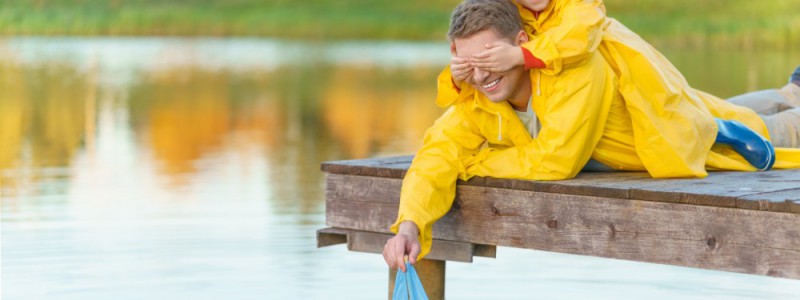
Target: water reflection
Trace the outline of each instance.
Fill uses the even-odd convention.
[[[347,42],[330,45],[248,39],[61,39],[19,38],[0,41],[0,182],[2,197],[3,298],[26,299],[190,298],[195,299],[372,298],[385,295],[385,269],[377,256],[346,253],[343,247],[315,250],[313,231],[324,226],[323,182],[319,167],[321,161],[412,153],[421,143],[423,132],[442,111],[433,104],[436,74],[449,57],[446,44],[374,43]],[[492,295],[501,298],[528,298],[521,288],[529,281],[548,283],[539,287],[544,295],[563,296],[559,289],[579,290],[583,287],[623,287],[644,296],[661,274],[701,274],[722,282],[756,282],[800,294],[785,280],[618,262],[549,254],[508,251],[497,260],[471,265],[454,265],[448,283],[448,294],[463,298]],[[734,53],[665,51],[696,87],[724,96],[783,85],[797,53]],[[767,294],[756,285],[741,290],[703,281],[713,294],[745,299],[766,295],[777,300],[787,294]],[[591,280],[596,274],[555,270],[599,269],[612,274],[622,268],[632,268],[631,274],[651,274],[645,283],[629,278]],[[506,292],[465,289],[487,279],[473,274],[498,273],[489,284]],[[675,297],[692,298],[692,288],[662,288]],[[517,262],[526,260],[544,271],[513,269]],[[605,298],[620,298],[611,288]],[[604,297],[577,293],[574,298]]]
[[[233,129],[232,102],[229,84],[229,74],[193,69],[179,68],[153,74],[143,74],[130,89],[128,102],[132,126],[138,137],[153,151],[154,157],[162,165],[160,170],[171,175],[197,172],[194,162],[207,153],[218,151],[223,145],[223,138]]]
[[[322,96],[323,118],[333,138],[339,142],[349,157],[367,157],[376,151],[382,154],[407,152],[421,145],[422,133],[442,111],[433,106],[433,97],[436,91],[431,79],[437,75],[434,68],[411,68],[400,71],[394,70],[338,68],[333,75]]]
[[[359,49],[360,43],[345,43],[322,52],[301,43],[249,40],[238,41],[235,47],[223,40],[165,40],[95,39],[85,40],[67,39],[50,41],[33,37],[7,41],[5,51],[18,56],[6,55],[3,61],[3,103],[4,141],[10,150],[2,152],[2,168],[8,170],[19,170],[19,163],[29,163],[32,169],[49,166],[68,166],[77,151],[84,147],[90,148],[95,135],[98,94],[102,105],[121,105],[127,114],[138,143],[146,147],[160,166],[159,171],[177,179],[198,171],[197,161],[226,147],[262,147],[268,156],[279,162],[285,145],[306,139],[314,140],[312,147],[320,151],[330,150],[328,136],[332,137],[344,152],[344,158],[364,157],[378,153],[409,152],[418,146],[422,132],[440,112],[431,102],[433,86],[428,84],[436,72],[435,65],[420,66],[431,60],[429,45],[422,44],[416,49],[390,43],[358,50],[358,55],[342,55]],[[417,67],[399,70],[395,66],[412,60]],[[30,143],[30,158],[20,152],[24,143]],[[320,161],[319,155],[311,155],[317,159],[292,165],[313,165]],[[5,176],[4,185],[10,185],[13,176]],[[387,53],[400,53],[389,60]],[[300,54],[312,59],[299,61]]]
[[[3,97],[0,97],[0,145],[6,145],[5,149],[0,152],[0,169],[9,169],[13,167],[12,163],[16,161],[20,154],[23,134],[22,122],[23,116],[27,111],[27,106],[28,102],[22,100],[25,98],[22,82],[22,69],[19,65],[9,61],[0,61],[0,87]]]
[[[12,61],[0,62],[1,83],[0,88],[3,92],[0,102],[0,116],[3,127],[1,141],[4,148],[0,161],[0,166],[4,169],[31,170],[32,174],[28,176],[4,177],[3,185],[19,185],[21,181],[37,181],[47,172],[68,167],[77,153],[84,145],[84,136],[94,136],[93,132],[86,131],[94,125],[87,122],[87,113],[91,114],[89,101],[92,101],[95,87],[84,75],[78,73],[70,65],[59,63],[22,66]]]

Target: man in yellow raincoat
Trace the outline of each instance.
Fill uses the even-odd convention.
[[[437,103],[442,106],[451,106],[426,133],[423,147],[417,154],[404,180],[398,222],[392,228],[398,235],[388,242],[383,255],[390,266],[404,269],[403,254],[409,254],[412,263],[427,253],[430,246],[432,224],[449,210],[454,197],[457,178],[465,179],[473,175],[466,168],[480,166],[479,162],[490,153],[480,151],[483,145],[488,145],[486,149],[511,150],[516,146],[527,147],[517,159],[514,169],[527,169],[536,174],[529,179],[557,180],[574,177],[594,153],[595,147],[604,135],[611,115],[615,115],[614,122],[621,123],[612,130],[624,130],[627,116],[616,92],[616,80],[611,69],[599,54],[595,53],[582,67],[564,70],[557,76],[542,74],[533,75],[522,67],[516,67],[506,72],[493,73],[476,68],[461,92],[449,103]],[[469,56],[484,50],[484,44],[502,40],[517,45],[528,41],[516,7],[509,1],[468,1],[459,5],[454,11],[449,35],[453,54],[457,56]],[[529,125],[521,123],[521,115],[536,110],[541,130],[528,130]],[[620,157],[636,156],[633,146],[626,148],[631,153]],[[529,132],[538,132],[535,140]],[[624,132],[619,138],[626,139]]]
[[[398,234],[388,241],[383,254],[388,266],[404,269],[403,256],[407,254],[412,263],[427,254],[430,248],[432,224],[450,210],[455,194],[456,180],[479,176],[536,180],[555,180],[573,178],[591,158],[613,169],[646,171],[669,175],[671,166],[668,162],[646,167],[636,150],[638,145],[634,140],[634,115],[630,113],[618,90],[619,82],[614,70],[598,52],[587,53],[584,63],[559,70],[558,75],[540,71],[526,71],[521,65],[504,72],[492,72],[476,67],[460,92],[450,97],[437,97],[437,104],[450,107],[426,133],[424,144],[417,154],[403,182],[398,219],[391,229]],[[518,10],[509,1],[467,0],[454,9],[449,35],[454,56],[468,57],[485,50],[485,44],[503,42],[518,45],[528,42],[530,38],[523,29]],[[723,147],[699,154],[708,167],[731,170],[755,170],[750,164],[729,148]],[[800,167],[800,160],[786,161],[786,157],[799,157],[800,152],[789,152],[781,157],[775,167]],[[710,131],[712,144],[717,130],[712,121],[704,130]],[[700,140],[681,140],[687,144],[709,142]],[[707,175],[703,169],[701,173],[688,175],[700,177]],[[452,82],[448,75],[445,85]],[[654,123],[665,122],[657,118]]]

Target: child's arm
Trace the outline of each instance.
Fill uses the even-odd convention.
[[[452,80],[455,87],[460,90],[462,85],[472,74],[473,67],[469,62],[469,58],[455,57],[455,56],[451,58],[450,69],[451,74],[452,72]]]
[[[456,56],[455,43],[450,43],[450,50],[452,55],[451,64],[444,69],[440,74],[438,79],[436,104],[441,107],[446,107],[448,106],[457,100],[461,92],[462,85],[472,74],[473,67],[468,58]]]
[[[497,42],[486,45],[487,50],[472,56],[472,66],[495,72],[505,72],[517,66],[524,66],[528,69],[537,68],[546,68],[557,74],[563,66],[568,66],[585,60],[591,53],[595,51],[602,37],[601,26],[605,19],[604,7],[601,1],[577,1],[565,7],[561,17],[562,23],[539,34],[534,34],[530,41],[518,47],[505,42]],[[523,19],[532,17],[531,11],[520,10]]]
[[[452,64],[457,58],[454,57],[451,61],[451,65],[447,66],[440,74],[437,79],[437,91],[436,104],[441,107],[446,107],[452,104],[460,97],[465,97],[470,95],[470,93],[462,93],[462,86],[467,85],[466,81],[472,74],[473,69],[471,65],[465,69],[453,70],[459,68],[458,64]],[[458,60],[465,60],[463,57]],[[460,75],[452,74],[454,72]]]
[[[534,56],[545,64],[544,72],[553,75],[560,73],[562,68],[569,67],[587,60],[597,48],[602,39],[603,31],[603,25],[605,21],[605,8],[602,0],[592,1],[574,1],[564,7],[561,16],[562,20],[560,24],[545,31],[533,35],[531,40],[521,46],[529,51]],[[522,15],[524,19],[527,12]]]
[[[526,69],[537,68],[541,68],[545,67],[544,63],[532,55],[530,51],[520,46],[515,46],[505,42],[496,42],[484,45],[488,49],[471,57],[472,66],[492,72],[505,72],[517,66],[524,65]]]

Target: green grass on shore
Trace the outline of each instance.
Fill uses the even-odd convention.
[[[148,35],[171,36],[256,36],[297,39],[388,39],[411,40],[444,40],[451,10],[460,1],[452,0],[310,0],[304,1],[278,0],[116,0],[3,0],[0,4],[0,35],[114,35],[135,36]],[[607,1],[608,15],[618,19],[652,42],[686,45],[713,43],[743,47],[800,48],[800,18],[796,0],[751,1],[745,0],[684,0],[662,1],[640,0]]]

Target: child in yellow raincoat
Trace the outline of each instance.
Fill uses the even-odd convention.
[[[762,119],[750,108],[734,105],[714,96],[691,88],[677,69],[654,48],[615,19],[605,17],[605,9],[602,0],[517,0],[517,5],[530,41],[518,47],[503,43],[487,45],[487,50],[471,58],[453,57],[450,67],[440,74],[438,103],[446,103],[458,95],[460,83],[475,67],[497,72],[522,64],[540,74],[556,76],[563,70],[583,64],[592,52],[599,51],[617,75],[620,92],[632,121],[636,152],[647,171],[655,178],[672,177],[704,177],[707,169],[746,170],[751,169],[719,154],[730,150],[721,148],[711,152],[717,133],[714,118],[739,121],[768,139],[769,133]],[[796,151],[788,149],[777,149],[777,168],[791,167],[800,157]]]

